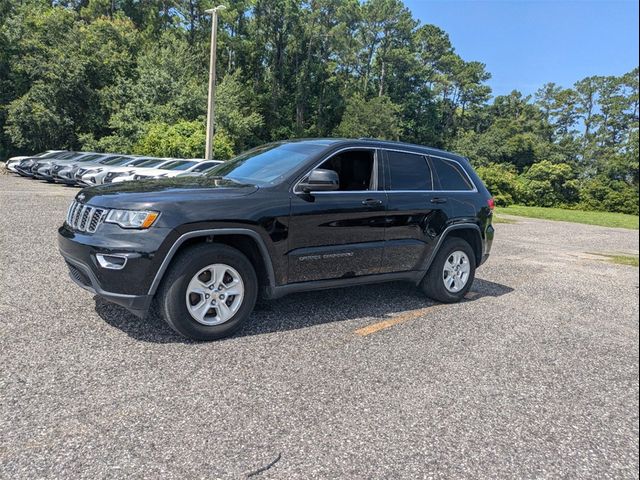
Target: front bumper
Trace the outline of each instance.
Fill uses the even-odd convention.
[[[63,183],[69,185],[74,185],[77,183],[75,178],[73,176],[69,177],[70,173],[69,171],[61,171],[56,174],[55,175],[55,180],[61,183]]]
[[[141,231],[124,230],[117,226],[109,224],[101,224],[97,234],[85,234],[73,231],[65,224],[58,231],[58,244],[60,252],[67,264],[72,280],[82,288],[100,296],[111,302],[122,306],[141,318],[145,316],[153,297],[150,293],[150,286],[159,267],[155,253],[166,237],[169,229],[158,228]],[[123,269],[109,269],[101,266],[97,258],[99,254],[124,256],[128,259]]]
[[[31,177],[34,175],[33,174],[30,169],[31,167],[22,168],[17,166],[15,171],[20,175],[26,177]]]
[[[102,289],[97,279],[93,274],[91,268],[84,264],[66,255],[61,251],[69,270],[69,276],[77,285],[86,290],[101,297],[110,302],[121,306],[140,318],[144,318],[149,309],[153,297],[149,295],[134,295],[120,294],[106,291]]]
[[[46,169],[41,168],[34,173],[34,177],[38,179],[44,179],[42,180],[52,181],[53,179],[50,168],[46,168]]]

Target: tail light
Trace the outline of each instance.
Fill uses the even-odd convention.
[[[495,202],[494,198],[489,198],[487,201],[489,208],[492,212],[495,208]]]

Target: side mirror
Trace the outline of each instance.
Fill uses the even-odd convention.
[[[324,169],[314,169],[304,181],[300,183],[300,187],[306,194],[314,191],[334,191],[339,189],[339,178],[338,173],[332,170]]]

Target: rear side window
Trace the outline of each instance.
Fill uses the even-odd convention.
[[[399,152],[387,151],[390,181],[390,190],[432,190],[433,186],[431,170],[425,157],[421,155]]]
[[[461,166],[455,162],[450,161],[434,157],[431,157],[432,163],[439,181],[441,190],[448,191],[469,191],[475,189],[468,178],[467,174],[463,171]]]

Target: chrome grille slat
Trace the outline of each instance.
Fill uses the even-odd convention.
[[[66,219],[66,223],[73,229],[77,231],[89,233],[95,233],[100,224],[104,221],[109,211],[108,209],[81,204],[81,203],[74,201],[69,208]]]
[[[87,232],[91,233],[95,232],[102,219],[104,213],[104,209],[96,208],[94,211],[89,224],[87,228]]]
[[[79,223],[78,228],[81,231],[85,231],[86,229],[87,222],[92,213],[93,209],[93,208],[87,205],[86,204],[83,208],[82,215]]]
[[[72,226],[75,228],[77,225],[78,219],[80,215],[82,208],[81,204],[78,204],[78,205],[75,212],[74,211],[74,216],[72,220]]]

